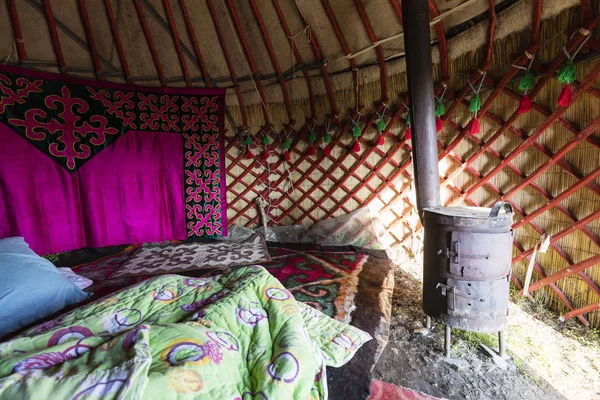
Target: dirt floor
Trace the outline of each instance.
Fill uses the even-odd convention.
[[[510,307],[510,322],[507,341],[508,353],[512,357],[505,370],[496,365],[477,348],[480,342],[492,347],[498,345],[494,335],[476,334],[454,330],[451,358],[447,359],[443,356],[443,326],[434,323],[428,335],[413,332],[416,328],[423,327],[425,316],[421,309],[421,283],[420,278],[421,264],[414,261],[404,263],[396,269],[390,340],[375,369],[375,378],[386,382],[411,388],[433,396],[450,399],[525,399],[530,400],[545,399],[573,399],[577,400],[600,399],[600,333],[582,326],[575,319],[559,324],[557,316],[547,311],[542,307],[514,294]]]

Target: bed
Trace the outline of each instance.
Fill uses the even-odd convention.
[[[356,353],[349,362],[340,368],[326,367],[328,393],[330,399],[364,399],[368,396],[371,379],[371,371],[387,341],[393,280],[391,264],[383,251],[358,249],[350,246],[342,247],[326,247],[310,244],[295,244],[267,243],[272,260],[261,264],[270,275],[277,279],[296,300],[322,312],[338,321],[348,323],[369,334],[374,340],[367,341]],[[141,246],[117,246],[97,249],[83,249],[61,254],[53,261],[56,265],[70,267],[78,274],[95,281],[93,285],[86,290],[94,293],[86,302],[72,308],[74,312],[101,298],[110,299],[116,294],[162,278],[142,275],[119,278],[110,278]],[[229,276],[247,268],[242,267],[225,270],[205,270],[187,271],[180,273],[182,279],[210,279],[216,276]],[[167,291],[160,294],[167,301],[172,297],[177,297],[177,293]],[[46,319],[52,321],[56,320],[56,315]]]

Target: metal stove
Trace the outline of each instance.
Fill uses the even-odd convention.
[[[431,209],[424,209],[423,218],[425,230],[424,253],[423,307],[426,315],[443,323],[446,329],[445,352],[448,356],[450,345],[450,327],[477,332],[499,332],[499,350],[501,357],[505,355],[504,331],[508,323],[508,307],[513,233],[511,229],[513,215],[512,208],[509,203],[497,202],[493,208],[467,207],[443,207]],[[506,212],[499,212],[504,208]]]
[[[402,9],[404,20],[404,38],[408,83],[409,110],[413,134],[411,138],[417,206],[425,232],[424,255],[424,279],[423,300],[429,326],[432,317],[444,323],[446,336],[445,353],[449,355],[451,327],[480,332],[499,332],[500,352],[504,356],[504,332],[507,322],[512,245],[512,210],[508,204],[498,202],[493,208],[441,207],[438,162],[438,140],[436,134],[434,93],[442,94],[447,83],[443,80],[436,89],[433,82],[428,2],[421,0],[402,0]],[[506,213],[500,213],[502,208],[506,208]]]

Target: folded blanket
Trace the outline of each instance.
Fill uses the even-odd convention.
[[[249,399],[327,399],[325,366],[341,366],[351,358],[359,347],[371,338],[367,333],[332,319],[302,303],[297,303],[289,292],[262,267],[248,267],[210,278],[190,278],[174,275],[161,276],[138,284],[33,328],[10,341],[0,344],[0,399],[161,399],[176,398],[244,400]]]

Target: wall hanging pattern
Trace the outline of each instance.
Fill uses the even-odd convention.
[[[223,124],[224,89],[185,89],[143,88],[124,85],[96,83],[75,79],[60,79],[54,75],[34,72],[3,66],[0,71],[0,134],[4,143],[14,143],[0,148],[0,237],[15,235],[25,236],[40,252],[61,251],[86,245],[101,246],[137,241],[214,237],[226,235],[226,211]],[[32,209],[32,195],[37,203],[46,201],[49,195],[56,201],[65,196],[64,205],[75,199],[76,207],[59,208],[66,225],[82,231],[71,241],[58,241],[48,237],[53,233],[51,225],[35,223],[48,219],[47,212]],[[23,142],[15,143],[14,132],[40,152],[31,153],[29,149],[22,150]],[[133,217],[124,199],[134,197],[137,211]],[[104,208],[101,214],[110,213],[111,218],[86,218],[85,214],[95,215],[98,208]],[[129,227],[120,236],[119,219]],[[116,237],[97,232],[116,229]],[[148,220],[155,218],[156,226],[149,228]],[[41,157],[49,158],[54,162],[50,167]],[[32,176],[32,180],[24,179],[24,174]],[[113,205],[111,210],[106,209],[106,203]],[[53,187],[45,185],[54,179]],[[91,198],[89,187],[97,198]],[[54,176],[47,176],[49,168]],[[77,213],[85,215],[77,219]]]

